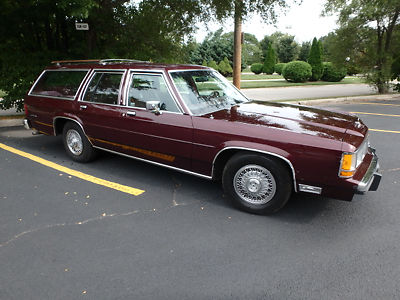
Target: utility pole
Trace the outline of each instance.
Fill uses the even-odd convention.
[[[234,26],[234,50],[233,57],[234,55],[233,62],[233,83],[236,87],[240,89],[241,69],[241,62],[242,40],[242,18],[243,0],[236,0],[235,3]]]

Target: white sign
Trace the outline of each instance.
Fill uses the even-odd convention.
[[[89,30],[89,24],[87,23],[75,23],[76,29],[77,30]]]

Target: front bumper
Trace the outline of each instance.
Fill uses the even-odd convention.
[[[375,149],[370,148],[371,153],[372,151],[373,156],[372,160],[368,169],[364,176],[356,188],[356,193],[359,194],[363,194],[369,191],[375,191],[377,190],[381,180],[382,176],[379,172],[379,163],[378,158],[375,152]]]

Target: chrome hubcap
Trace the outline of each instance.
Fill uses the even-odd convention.
[[[233,181],[235,190],[238,195],[242,200],[251,204],[258,204],[256,205],[264,204],[268,202],[272,199],[276,192],[276,182],[273,176],[270,171],[263,167],[258,165],[246,165],[239,169],[236,173]]]
[[[83,144],[82,139],[80,135],[76,130],[72,129],[71,129],[67,131],[66,138],[68,148],[74,155],[78,155],[82,154],[83,148]]]

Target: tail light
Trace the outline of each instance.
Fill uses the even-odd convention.
[[[24,103],[24,105],[25,117],[28,117],[28,109],[27,104]]]

